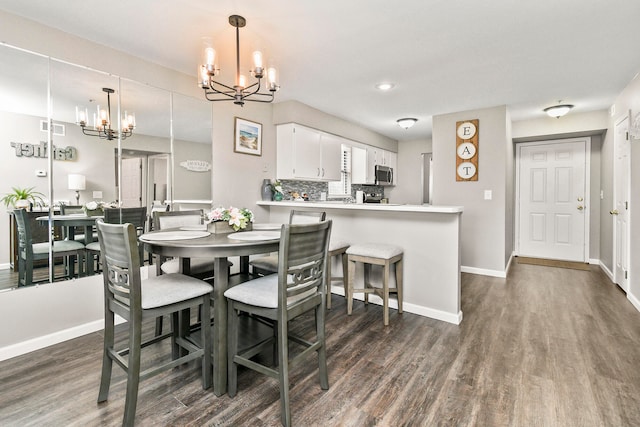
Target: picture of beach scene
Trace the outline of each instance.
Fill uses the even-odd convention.
[[[241,146],[252,150],[256,150],[258,141],[258,128],[254,126],[245,124],[241,124],[239,128],[239,140]]]
[[[236,152],[255,155],[261,155],[261,132],[262,124],[235,117],[235,132],[234,151]]]

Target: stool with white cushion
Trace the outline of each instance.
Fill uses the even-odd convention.
[[[327,304],[326,302],[327,309],[331,309],[331,284],[335,281],[341,281],[343,284],[346,297],[347,291],[348,265],[346,252],[350,245],[346,241],[339,239],[335,239],[331,238],[329,245],[328,256],[329,259],[327,263],[328,267],[327,276]],[[331,273],[331,261],[333,258],[339,256],[341,261],[343,274],[342,277],[334,277]]]
[[[348,262],[347,314],[351,316],[352,310],[354,293],[364,293],[365,304],[368,304],[368,294],[374,293],[381,297],[383,301],[384,326],[388,325],[389,321],[389,294],[393,292],[397,294],[398,307],[398,312],[402,314],[402,293],[403,271],[403,248],[394,245],[373,243],[351,245],[346,251]],[[383,267],[382,288],[374,287],[371,283],[370,279],[372,264]],[[364,281],[363,288],[355,289],[354,282],[357,262],[364,263]],[[391,270],[395,270],[396,287],[390,289]]]

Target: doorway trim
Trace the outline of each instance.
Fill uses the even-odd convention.
[[[522,147],[553,144],[558,143],[568,143],[584,141],[585,145],[585,158],[584,169],[585,191],[583,204],[586,208],[584,211],[584,234],[583,238],[584,252],[584,262],[588,263],[590,259],[590,221],[591,199],[590,195],[591,191],[590,179],[591,175],[591,136],[582,137],[544,140],[516,143],[515,151],[516,155],[515,182],[515,193],[516,191],[514,214],[515,212],[514,225],[515,232],[514,253],[517,257],[520,253],[520,178],[521,164],[520,153]]]
[[[626,277],[621,278],[618,267],[619,261],[618,241],[617,218],[612,212],[618,208],[619,202],[617,192],[617,188],[619,184],[618,180],[620,177],[621,171],[617,169],[618,163],[617,159],[619,154],[618,133],[618,128],[626,119],[627,123],[625,134],[626,144],[629,144],[629,156],[623,166],[626,170],[621,176],[626,176],[626,202],[630,202],[631,180],[630,149],[629,126],[632,116],[629,110],[625,114],[617,118],[614,122],[614,143],[613,164],[614,168],[613,179],[612,210],[610,212],[612,223],[612,270],[613,276],[612,280],[626,293],[628,293],[630,274],[630,242],[631,236],[629,224],[629,219],[631,208],[627,203],[626,215],[627,225],[624,238],[626,239],[624,251],[626,255],[622,268],[626,268],[625,271]]]

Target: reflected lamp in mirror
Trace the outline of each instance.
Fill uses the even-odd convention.
[[[111,111],[110,94],[115,93],[114,89],[108,88],[101,88],[107,95],[107,109],[102,109],[98,104],[96,112],[93,116],[93,127],[88,127],[88,108],[76,106],[76,124],[80,126],[84,134],[90,136],[96,136],[102,139],[113,140],[119,138],[123,140],[132,135],[133,130],[136,126],[135,113],[130,114],[125,110],[120,122],[121,130],[117,131],[112,129],[111,116]]]
[[[79,205],[79,200],[80,196],[79,191],[86,189],[86,179],[84,175],[76,174],[68,174],[68,190],[74,190],[76,194],[76,204]]]

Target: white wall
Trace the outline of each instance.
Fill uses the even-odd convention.
[[[398,142],[398,151],[396,176],[397,184],[395,187],[385,187],[385,194],[389,199],[390,203],[413,204],[419,205],[422,204],[422,158],[421,154],[431,152],[432,148],[431,138],[422,140],[404,141]]]

